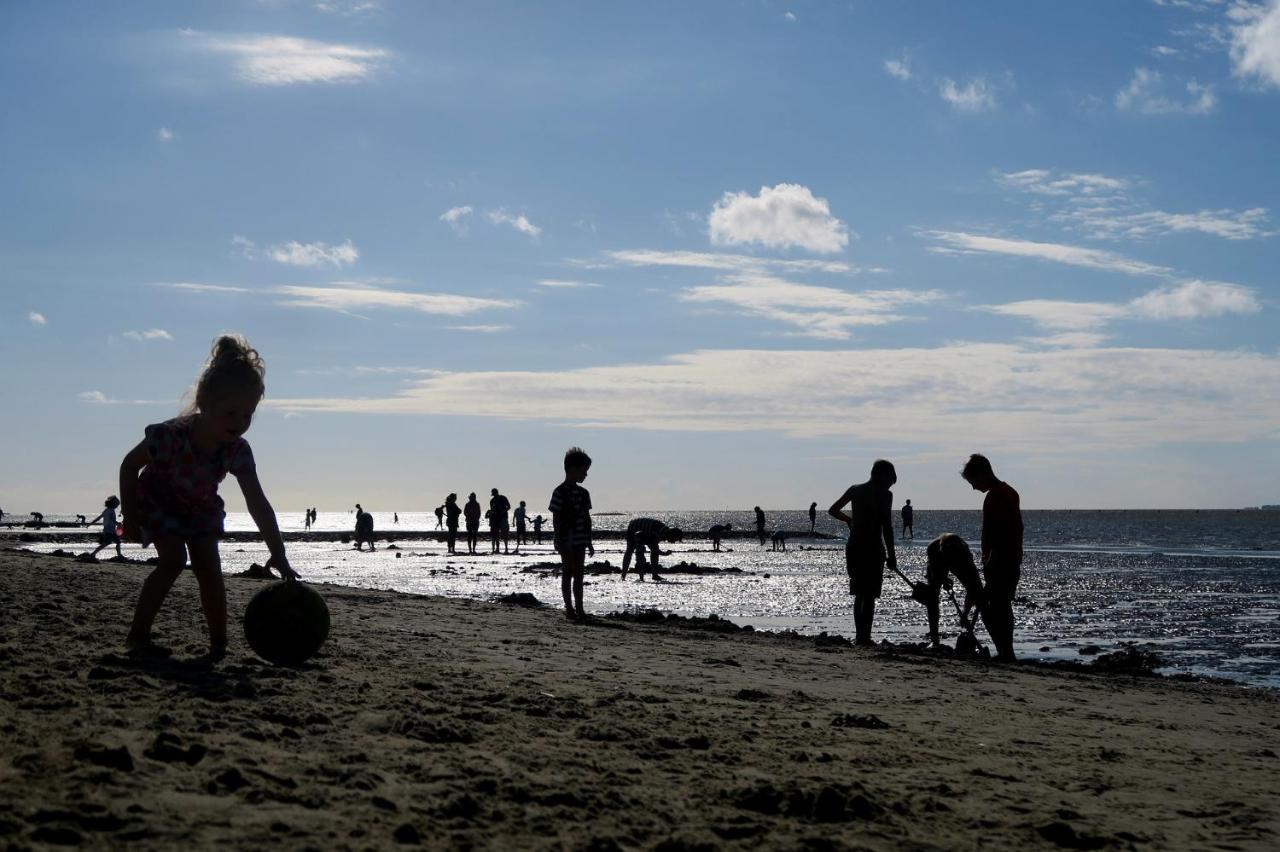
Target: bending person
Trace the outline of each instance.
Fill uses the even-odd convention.
[[[923,601],[927,610],[929,625],[928,639],[933,646],[940,644],[939,624],[940,616],[940,594],[943,587],[949,592],[953,589],[952,576],[959,580],[966,592],[965,601],[962,608],[962,621],[967,629],[971,623],[970,613],[971,607],[978,607],[980,611],[985,609],[985,595],[971,550],[963,538],[953,533],[945,533],[932,541],[927,547],[926,588],[923,592]]]
[[[854,595],[855,645],[872,645],[871,635],[876,599],[881,595],[885,564],[896,570],[895,537],[891,512],[892,500],[891,486],[897,482],[895,469],[891,462],[879,458],[873,464],[868,482],[852,486],[829,508],[829,515],[847,524],[849,528],[849,538],[846,547],[846,565],[850,583],[850,594]],[[843,509],[847,504],[850,511],[846,514]]]
[[[622,580],[626,579],[633,553],[636,557],[637,574],[642,581],[646,572],[644,549],[649,548],[652,565],[648,573],[653,574],[659,569],[660,542],[678,542],[682,540],[682,530],[668,526],[664,523],[654,518],[636,518],[629,523],[625,534],[626,544],[622,565]]]

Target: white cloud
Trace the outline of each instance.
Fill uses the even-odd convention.
[[[340,244],[330,245],[323,242],[305,243],[290,241],[284,244],[268,247],[264,254],[270,259],[279,263],[307,267],[314,267],[326,265],[340,268],[354,264],[359,256],[359,252],[349,239]]]
[[[884,67],[887,73],[900,80],[907,81],[911,80],[913,75],[909,65],[909,60],[905,53],[901,59],[889,59],[884,61]]]
[[[158,340],[173,341],[172,335],[166,330],[157,328],[154,328],[143,331],[136,331],[132,330],[123,332],[121,336],[139,342],[154,341]]]
[[[199,293],[246,293],[251,291],[247,288],[237,286],[219,285],[189,282],[154,282],[149,286]]]
[[[1213,111],[1216,105],[1216,98],[1212,86],[1202,85],[1194,80],[1185,83],[1186,99],[1178,99],[1169,95],[1161,73],[1140,67],[1135,69],[1134,75],[1128,86],[1116,93],[1114,101],[1117,110],[1133,112],[1149,115],[1176,114],[1202,115]]]
[[[1202,281],[1193,279],[1153,290],[1127,302],[1093,302],[1035,299],[996,305],[984,306],[979,309],[1002,315],[1027,319],[1047,329],[1065,333],[1093,332],[1117,320],[1142,320],[1151,321],[1203,319],[1232,314],[1238,315],[1256,313],[1262,308],[1253,289],[1231,283]]]
[[[473,208],[467,205],[453,207],[446,211],[439,217],[439,221],[446,223],[457,235],[464,235],[467,231],[468,223],[473,213]]]
[[[570,289],[599,288],[603,286],[597,283],[573,280],[541,279],[536,282],[537,287],[557,289]]]
[[[1247,314],[1259,312],[1262,308],[1253,290],[1236,284],[1190,280],[1145,294],[1131,302],[1131,306],[1136,315],[1152,319],[1192,319],[1230,314]]]
[[[939,95],[957,111],[974,113],[994,110],[997,105],[994,88],[985,78],[975,77],[966,84],[960,85],[950,78],[943,78],[939,83]]]
[[[538,238],[542,232],[541,228],[533,224],[522,214],[517,215],[509,213],[504,207],[499,209],[488,211],[486,215],[493,224],[505,224],[532,238]]]
[[[1180,51],[1178,49],[1164,45],[1157,45],[1150,49],[1152,54],[1163,58],[1167,58],[1179,55]]]
[[[893,311],[903,306],[931,302],[942,298],[938,291],[887,290],[851,292],[831,287],[801,284],[770,276],[736,274],[727,276],[717,284],[692,287],[683,291],[679,299],[686,302],[726,304],[743,312],[794,327],[799,335],[827,339],[848,339],[854,327],[885,325],[905,318]]]
[[[935,253],[952,254],[997,254],[1038,259],[1071,265],[1117,272],[1134,275],[1167,276],[1173,271],[1169,268],[1138,261],[1112,252],[1069,245],[976,235],[961,232],[931,231],[924,234],[943,244],[929,248]]]
[[[176,138],[176,134],[168,128],[162,126],[157,131],[156,135],[158,140],[162,143],[167,143],[171,142]]]
[[[318,83],[348,83],[364,81],[372,77],[381,64],[390,57],[390,52],[381,48],[328,43],[301,38],[261,34],[245,35],[228,35],[210,34],[187,30],[182,33],[194,47],[205,51],[231,57],[238,77],[243,81],[254,85],[277,86]]]
[[[775,270],[801,273],[822,272],[837,274],[848,274],[864,271],[841,261],[809,260],[782,260],[721,253],[637,249],[609,251],[604,253],[605,257],[614,262],[629,266],[645,267],[650,266],[663,266],[747,272],[763,272],[767,270]]]
[[[511,329],[511,325],[485,324],[474,324],[472,325],[456,325],[448,326],[450,330],[478,333],[497,333]]]
[[[33,311],[28,313],[28,320],[32,325],[41,326],[47,326],[47,318],[40,312]]]
[[[791,11],[788,11],[783,14],[784,19],[790,22],[794,22],[797,20],[797,16]]]
[[[110,397],[101,391],[97,390],[80,392],[76,397],[84,402],[93,404],[106,405],[147,405],[168,404],[151,400],[123,400]]]
[[[1239,3],[1230,10],[1229,15],[1234,23],[1231,29],[1231,53],[1233,74],[1240,77],[1252,77],[1257,79],[1265,86],[1280,87],[1280,0],[1271,0],[1266,4]]]
[[[108,404],[112,401],[102,391],[89,391],[81,392],[77,397],[83,401],[100,404]]]
[[[713,245],[739,245],[756,244],[775,249],[802,248],[821,253],[833,253],[841,251],[847,246],[849,235],[846,225],[831,214],[827,200],[815,197],[809,188],[801,185],[784,183],[771,187],[762,187],[756,197],[744,192],[726,192],[714,206],[709,217],[710,238]]]
[[[318,308],[344,312],[378,308],[408,310],[429,314],[461,316],[492,309],[506,309],[518,307],[521,303],[515,300],[481,298],[447,293],[423,293],[393,290],[351,282],[336,282],[330,286],[281,285],[271,288],[271,292],[283,297],[279,303],[286,306]]]
[[[268,402],[284,410],[469,416],[592,427],[682,431],[773,431],[799,436],[831,435],[864,446],[920,445],[947,452],[969,453],[974,446],[999,446],[1008,452],[1070,453],[1191,442],[1218,443],[1276,439],[1280,420],[1280,357],[1252,352],[1181,349],[1091,348],[969,343],[930,348],[797,351],[756,350],[694,351],[657,362],[543,372],[538,371],[434,372],[388,397],[289,399]],[[510,387],[537,387],[536,395],[510,395]]]
[[[997,180],[1004,185],[1037,196],[1047,196],[1062,207],[1050,213],[1049,218],[1099,239],[1142,239],[1180,233],[1197,232],[1231,240],[1243,240],[1273,236],[1276,232],[1270,229],[1267,208],[1260,207],[1238,210],[1225,209],[1178,213],[1149,208],[1130,198],[1130,181],[1099,174],[1059,173],[1045,169],[1030,169],[1018,172],[997,174]]]
[[[383,9],[381,0],[316,0],[314,7],[319,11],[329,14],[339,15],[345,17],[355,17],[366,16],[380,13]]]
[[[265,259],[284,264],[305,267],[329,266],[340,268],[354,264],[359,259],[359,251],[349,239],[340,244],[331,245],[323,242],[303,243],[292,241],[259,249],[254,242],[240,235],[236,235],[231,239],[234,254],[249,259]]]

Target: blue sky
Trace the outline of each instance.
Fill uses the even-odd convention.
[[[1031,507],[1228,507],[1280,501],[1280,353],[1275,332],[1280,252],[1280,3],[1197,0],[1115,3],[466,3],[228,0],[224,2],[0,5],[0,284],[3,300],[0,504],[7,511],[85,511],[114,489],[115,467],[148,423],[171,417],[219,331],[243,332],[267,359],[269,395],[249,436],[276,507],[431,509],[446,494],[494,487],[539,506],[558,479],[564,447],[581,443],[597,460],[589,484],[601,509],[825,506],[883,455],[899,466],[897,494],[923,508],[979,505],[955,472],[969,452],[985,451]]]

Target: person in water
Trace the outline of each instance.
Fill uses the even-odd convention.
[[[766,545],[767,537],[765,529],[766,525],[766,519],[765,514],[759,505],[754,507],[755,517],[755,522],[756,530],[760,545],[762,546]]]
[[[910,499],[907,499],[901,509],[902,527],[903,527],[902,534],[903,539],[909,538],[914,539],[913,522],[913,510]]]
[[[898,481],[893,464],[883,458],[873,462],[869,481],[849,487],[829,509],[830,516],[848,525],[849,536],[846,548],[846,567],[849,578],[849,589],[854,598],[855,644],[865,646],[873,644],[871,639],[876,600],[881,594],[886,563],[896,570],[895,538],[891,514],[892,498],[891,487]],[[842,511],[847,504],[849,513]]]
[[[468,554],[475,555],[478,542],[479,526],[482,512],[480,505],[477,500],[475,492],[470,492],[468,500],[463,509],[467,538]]]
[[[732,530],[732,524],[715,524],[708,530],[708,536],[713,546],[713,551],[718,552],[721,550],[721,543],[725,533]]]
[[[816,533],[817,504],[816,501],[811,503],[808,511],[808,515],[810,520],[810,534],[812,535]]]
[[[973,489],[984,493],[981,545],[981,555],[987,602],[983,618],[997,651],[997,660],[1012,662],[1016,659],[1013,646],[1014,620],[1012,604],[1019,581],[1023,550],[1024,527],[1020,509],[1020,496],[1014,488],[996,477],[990,461],[982,454],[972,454],[960,473]]]

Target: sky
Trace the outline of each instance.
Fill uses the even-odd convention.
[[[922,510],[981,506],[957,472],[970,452],[985,452],[1030,508],[1228,508],[1280,502],[1280,167],[1280,1],[1176,0],[1114,3],[932,2],[422,3],[393,0],[0,3],[0,431],[0,506],[7,512],[90,512],[116,487],[118,464],[149,424],[174,417],[220,332],[243,333],[267,362],[267,394],[249,435],[266,493],[279,510],[431,510],[449,492],[500,490],[539,509],[560,479],[564,449],[581,444],[596,460],[587,483],[597,510],[826,507],[883,456],[897,465],[896,497]],[[244,505],[228,481],[228,508]]]

